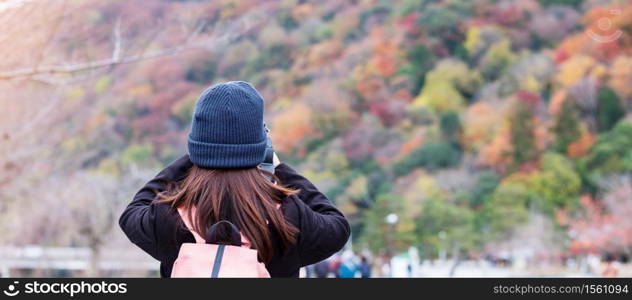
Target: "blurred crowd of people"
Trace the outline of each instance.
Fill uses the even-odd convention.
[[[308,266],[303,269],[302,277],[313,278],[360,278],[383,277],[478,277],[505,277],[554,274],[561,276],[615,277],[626,276],[631,273],[632,267],[627,256],[610,254],[585,256],[584,259],[570,257],[557,264],[551,261],[542,260],[539,264],[532,261],[528,262],[524,266],[508,257],[488,255],[478,260],[467,260],[459,264],[459,272],[452,274],[451,270],[456,267],[454,261],[446,260],[416,260],[414,255],[403,257],[394,257],[390,259],[384,256],[373,256],[368,253],[356,254],[352,250],[346,249],[321,262]]]
[[[361,255],[357,255],[351,251],[347,250],[320,262],[306,267],[305,270],[305,277],[312,278],[370,278],[372,274],[372,265],[367,256]]]

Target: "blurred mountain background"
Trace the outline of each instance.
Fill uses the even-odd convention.
[[[5,0],[0,2],[0,246],[78,247],[89,250],[88,275],[144,275],[143,271],[102,270],[102,258],[116,249],[121,257],[143,254],[124,237],[117,224],[118,216],[140,186],[168,163],[184,153],[194,104],[201,91],[213,83],[230,80],[248,80],[260,90],[266,101],[266,120],[281,160],[298,168],[344,211],[353,225],[353,251],[389,258],[416,248],[422,260],[466,261],[499,258],[515,263],[519,257],[531,274],[561,274],[570,259],[580,264],[590,256],[607,256],[626,262],[632,251],[632,2],[612,0],[483,0],[467,1],[445,0],[205,1]],[[22,270],[22,275],[80,275],[60,271]]]

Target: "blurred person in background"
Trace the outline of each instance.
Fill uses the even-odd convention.
[[[331,260],[331,261],[329,264],[329,269],[330,273],[333,273],[338,279],[339,275],[339,270],[340,266],[342,263],[342,255],[340,254],[336,254]]]
[[[352,251],[345,251],[341,256],[341,262],[338,268],[338,272],[337,273],[339,278],[354,278],[358,270],[358,266],[355,261],[355,257]]]
[[[330,264],[329,260],[324,260],[320,262],[319,262],[314,265],[314,273],[316,278],[325,278],[329,277],[330,271]]]
[[[618,277],[619,273],[618,267],[617,264],[615,257],[611,253],[607,253],[604,258],[604,265],[601,274],[602,277]]]
[[[263,120],[264,100],[251,84],[241,81],[216,84],[203,92],[196,103],[191,130],[188,137],[188,153],[170,164],[140,190],[121,215],[119,222],[122,229],[130,240],[161,263],[160,270],[161,277],[169,277],[182,243],[195,243],[194,233],[204,237],[212,224],[225,220],[235,224],[252,248],[257,250],[259,261],[264,263],[271,277],[298,277],[300,268],[320,261],[339,251],[346,243],[350,234],[350,227],[345,217],[312,183],[286,164],[280,162],[274,153],[274,174],[258,167],[264,160],[268,137]],[[192,221],[190,230],[184,227],[178,209],[182,209]]]
[[[361,256],[361,261],[359,266],[359,270],[362,278],[370,278],[371,276],[371,269],[372,267],[368,260],[366,256]]]

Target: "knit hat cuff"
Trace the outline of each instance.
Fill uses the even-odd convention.
[[[188,149],[191,162],[196,165],[207,168],[238,168],[255,167],[263,162],[266,148],[266,139],[254,144],[222,144],[208,143],[192,140],[190,136],[188,138]]]

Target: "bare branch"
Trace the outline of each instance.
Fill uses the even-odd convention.
[[[187,49],[190,49],[201,46],[193,44],[191,45],[186,45],[149,52],[143,55],[133,55],[122,58],[116,58],[114,57],[90,62],[64,65],[60,65],[42,66],[38,68],[29,68],[0,73],[0,79],[11,79],[23,77],[27,77],[40,74],[70,74],[88,70],[112,66],[137,62],[143,60],[170,55],[181,52]]]
[[[48,75],[71,74],[96,69],[113,67],[119,65],[128,64],[160,57],[169,56],[193,49],[207,49],[225,45],[256,28],[260,27],[261,23],[266,22],[265,18],[253,24],[248,20],[249,14],[235,21],[228,24],[226,30],[215,30],[215,32],[224,32],[219,36],[213,36],[208,39],[200,41],[195,41],[200,33],[207,24],[202,21],[180,46],[146,52],[144,51],[138,54],[122,57],[120,57],[121,50],[120,25],[120,19],[118,19],[114,29],[114,37],[115,43],[112,57],[105,59],[81,63],[62,65],[51,65],[20,69],[4,72],[0,72],[0,80],[8,80],[26,78],[50,84],[54,84],[56,80],[45,79],[42,75]]]
[[[196,39],[207,24],[208,22],[204,20],[205,21],[201,21],[195,29],[189,36],[187,39],[187,42],[191,42],[195,40]]]
[[[119,60],[121,56],[121,47],[122,41],[120,31],[121,19],[120,15],[116,21],[113,31],[114,41],[114,48],[112,56],[112,60],[115,61],[119,61]]]

